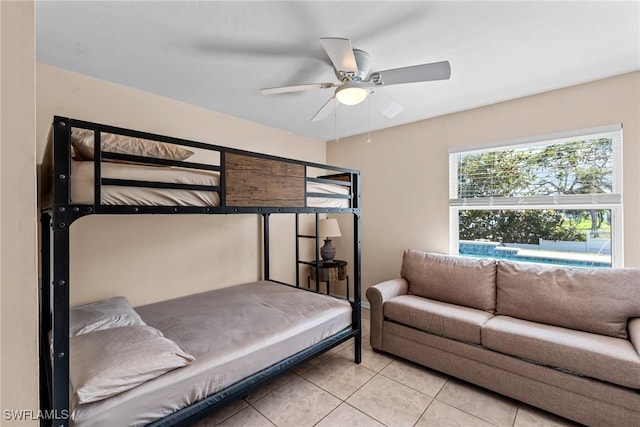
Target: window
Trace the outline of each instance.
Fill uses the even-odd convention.
[[[498,258],[578,266],[622,266],[622,193],[621,176],[622,127],[618,125],[604,128],[551,137],[544,137],[480,149],[451,151],[449,155],[451,252],[462,255]]]

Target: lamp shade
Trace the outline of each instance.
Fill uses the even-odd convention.
[[[339,102],[345,105],[356,105],[362,102],[368,97],[369,91],[361,83],[357,82],[348,82],[337,88],[335,92],[335,95]]]
[[[318,232],[320,237],[325,237],[329,238],[334,237],[341,237],[341,232],[338,223],[337,219],[331,218],[326,219],[320,219],[318,225]]]

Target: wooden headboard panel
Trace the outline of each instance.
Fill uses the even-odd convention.
[[[231,207],[305,207],[305,169],[304,165],[275,160],[230,153],[225,153],[225,170],[226,206]]]

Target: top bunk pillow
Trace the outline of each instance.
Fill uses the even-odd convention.
[[[176,145],[155,141],[102,132],[101,135],[101,150],[107,152],[156,158],[161,159],[182,161],[192,156],[194,152]],[[71,141],[72,147],[75,152],[75,160],[90,161],[94,159],[94,131],[88,129],[72,128],[71,137]],[[109,159],[109,161],[119,162],[118,161]]]
[[[87,333],[94,331],[124,326],[141,325],[146,325],[139,315],[134,310],[126,298],[121,296],[111,298],[73,307],[69,310],[69,333],[71,337]]]

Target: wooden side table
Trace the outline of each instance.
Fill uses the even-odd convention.
[[[349,279],[347,273],[347,262],[342,260],[335,260],[331,262],[320,261],[319,266],[319,274],[316,276],[316,269],[315,265],[311,265],[310,272],[308,279],[308,285],[310,288],[310,281],[325,282],[327,287],[327,294],[330,294],[330,287],[331,283],[335,283],[341,281],[346,280],[347,290],[347,297],[348,299],[349,287]]]

